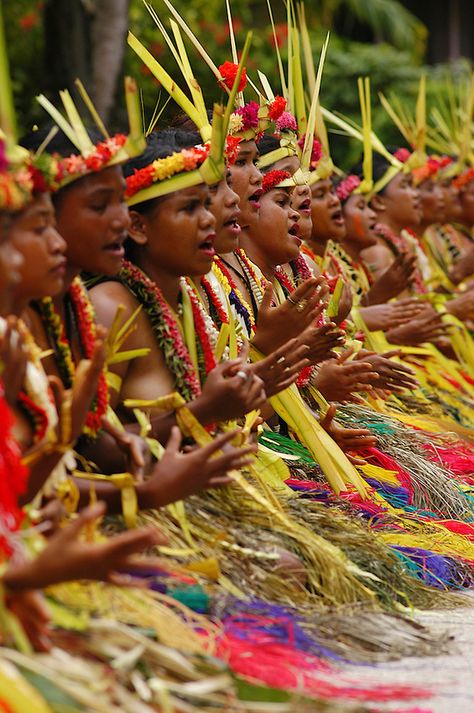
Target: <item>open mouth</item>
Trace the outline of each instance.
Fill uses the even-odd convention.
[[[61,276],[65,274],[66,264],[66,259],[62,259],[58,261],[57,262],[51,270],[54,274],[61,275]]]
[[[311,212],[311,199],[308,197],[298,206],[297,211],[301,213],[308,214],[312,213]]]
[[[252,205],[255,210],[258,210],[260,207],[260,198],[263,192],[261,188],[260,188],[251,195],[248,199],[248,200]]]
[[[340,226],[344,225],[344,219],[343,214],[341,209],[337,209],[339,210],[333,212],[330,216],[332,222]]]
[[[103,250],[104,250],[117,257],[124,257],[124,242],[125,238],[119,238],[112,242],[105,246],[104,246]]]
[[[223,227],[233,234],[236,235],[240,234],[241,230],[241,228],[238,222],[238,219],[236,215],[223,223]]]
[[[201,242],[198,247],[200,251],[201,251],[208,257],[213,258],[215,254],[214,241],[215,237],[215,233],[210,233],[206,238],[206,239]]]

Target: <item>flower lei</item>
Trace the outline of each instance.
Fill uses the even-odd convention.
[[[218,333],[212,318],[205,311],[200,301],[198,296],[191,285],[184,278],[181,283],[182,289],[186,290],[189,297],[192,311],[194,326],[197,339],[196,344],[198,351],[198,359],[199,371],[201,378],[201,384],[205,378],[217,365],[214,351],[217,341]]]
[[[356,188],[360,187],[361,180],[358,176],[351,174],[342,180],[337,186],[335,190],[337,196],[341,202],[346,201]]]
[[[215,323],[220,328],[222,324],[229,324],[229,317],[222,303],[209,280],[205,275],[201,279],[201,284],[209,302],[211,316],[213,317]]]
[[[0,383],[0,553],[7,557],[11,555],[14,545],[12,534],[19,529],[24,516],[22,509],[18,505],[19,496],[25,492],[28,476],[28,469],[21,463],[21,454],[18,446],[12,435],[13,417],[4,397],[3,384]]]
[[[141,169],[135,169],[133,174],[126,179],[126,198],[130,198],[138,192],[154,184],[154,183],[163,181],[175,175],[184,172],[188,172],[196,169],[206,160],[209,150],[209,145],[184,149],[180,152],[176,152],[164,158],[158,159]]]
[[[85,175],[90,172],[98,172],[104,169],[107,165],[125,145],[127,138],[124,134],[116,134],[116,135],[96,144],[92,152],[85,156],[73,154],[65,158],[58,158],[58,173],[57,180],[61,181],[68,177]]]
[[[261,304],[263,297],[263,292],[266,287],[267,283],[266,279],[262,276],[260,277],[255,270],[255,267],[248,257],[243,249],[239,248],[235,253],[240,264],[248,277],[250,285],[258,303]]]
[[[224,288],[228,296],[230,304],[234,307],[236,311],[243,319],[250,339],[255,329],[255,321],[253,311],[235,282],[230,272],[219,256],[215,256],[212,269],[220,283]]]
[[[67,338],[64,325],[59,315],[55,309],[51,298],[44,298],[39,303],[42,320],[49,337],[55,344],[57,363],[64,386],[70,389],[73,385],[76,367],[73,358],[70,344]],[[68,293],[77,323],[80,341],[86,358],[91,358],[95,346],[96,328],[93,309],[84,286],[80,278],[75,278],[70,287]],[[99,378],[97,392],[85,421],[84,432],[87,436],[95,437],[100,429],[102,419],[106,412],[108,405],[108,389],[105,372],[102,371]]]
[[[149,320],[158,345],[163,354],[167,368],[174,378],[176,389],[187,402],[199,396],[201,391],[199,382],[192,363],[181,332],[171,309],[156,284],[151,280],[137,267],[128,261],[124,261],[119,276],[120,280],[130,291],[142,306]]]

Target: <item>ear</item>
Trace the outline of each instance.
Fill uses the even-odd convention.
[[[142,246],[146,244],[148,240],[147,233],[147,224],[146,217],[140,213],[131,209],[129,212],[131,221],[131,225],[128,231],[131,238],[135,243]]]
[[[369,206],[377,213],[383,212],[387,209],[386,208],[385,202],[383,197],[377,194],[375,194],[371,200]]]

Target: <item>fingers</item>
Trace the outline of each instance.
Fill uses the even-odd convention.
[[[341,354],[337,360],[338,364],[342,364],[345,362],[352,356],[354,352],[354,349],[355,348],[351,347]]]
[[[87,507],[81,511],[76,519],[66,527],[58,533],[55,537],[66,537],[69,539],[75,539],[83,528],[87,525],[95,521],[106,513],[106,504],[102,500]]]
[[[112,538],[102,546],[105,561],[110,563],[110,567],[114,568],[116,560],[125,558],[143,551],[145,549],[160,544],[166,544],[167,538],[155,528],[149,527],[127,531]]]
[[[235,438],[241,431],[241,429],[234,429],[234,430],[219,434],[209,443],[196,451],[203,461],[208,459],[215,453]]]
[[[325,430],[329,429],[334,419],[336,412],[336,407],[334,404],[331,404],[324,417],[321,421],[320,424]]]
[[[182,439],[182,435],[180,430],[178,426],[174,425],[171,429],[169,438],[168,439],[165,450],[165,454],[169,455],[176,454],[179,450],[181,445]]]

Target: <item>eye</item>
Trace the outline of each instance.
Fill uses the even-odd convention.
[[[181,210],[188,213],[192,213],[196,210],[199,205],[200,201],[195,199],[194,200],[190,200],[189,202],[182,206]]]
[[[107,202],[101,202],[99,203],[93,204],[90,206],[91,210],[99,214],[100,214],[104,213],[107,207]]]
[[[208,196],[205,200],[204,202],[204,206],[207,211],[208,211],[212,204],[211,196]]]

